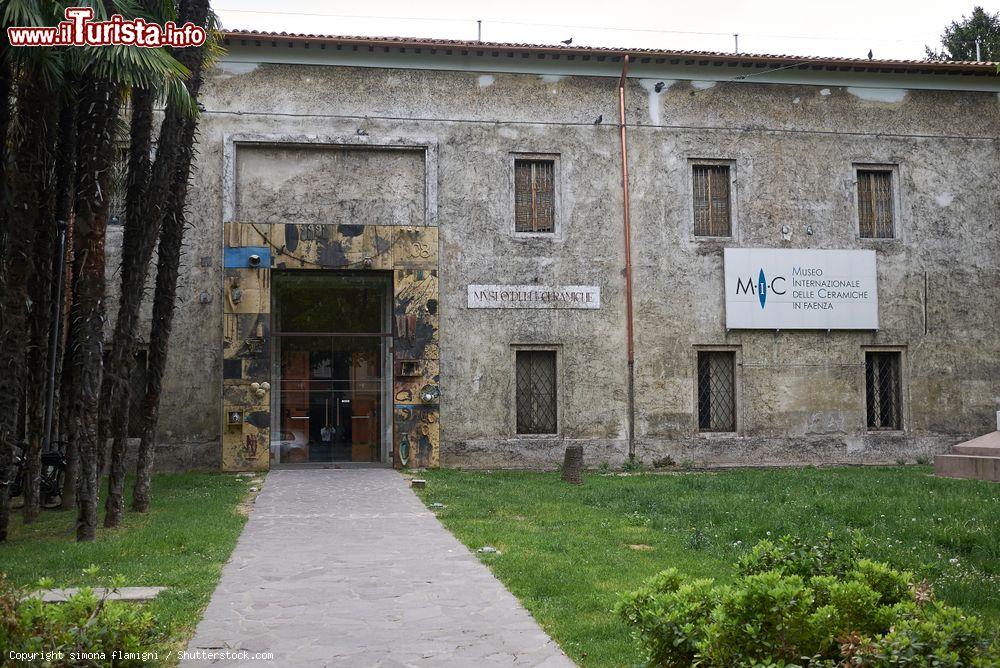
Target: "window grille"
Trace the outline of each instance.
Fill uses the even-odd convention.
[[[867,407],[867,425],[869,430],[902,430],[900,362],[901,356],[900,352],[866,352],[866,385]]]
[[[860,237],[865,238],[894,238],[894,209],[892,179],[892,170],[858,169],[857,174],[858,202]]]
[[[731,236],[730,185],[730,168],[725,165],[693,165],[694,235],[699,236],[726,237]]]
[[[556,361],[556,351],[547,350],[518,350],[516,354],[516,392],[517,434],[557,434]]]
[[[115,147],[115,158],[110,171],[109,190],[108,225],[124,225],[126,212],[126,201],[128,166],[128,144],[120,144]]]
[[[699,351],[698,356],[698,423],[700,431],[723,432],[736,432],[735,389],[735,353],[731,351]]]
[[[553,160],[515,160],[515,231],[533,233],[555,233],[555,164]]]

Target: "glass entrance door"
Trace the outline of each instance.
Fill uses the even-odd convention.
[[[272,433],[270,455],[271,464],[383,461],[384,428],[388,424],[385,377],[388,364],[390,285],[387,274],[307,271],[303,272],[274,272],[272,290],[275,299],[272,306],[273,374],[279,392],[272,392]]]

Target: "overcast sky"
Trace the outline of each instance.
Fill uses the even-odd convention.
[[[662,0],[658,2],[596,1],[587,0],[544,2],[540,0],[464,1],[385,0],[378,2],[320,0],[216,0],[212,3],[227,30],[239,28],[341,35],[400,36],[477,39],[477,19],[482,20],[482,40],[553,44],[572,37],[574,45],[734,51],[733,33],[739,33],[739,51],[746,53],[865,57],[871,48],[876,58],[923,59],[925,45],[938,46],[941,29],[979,4],[992,14],[1000,11],[1000,0],[823,0]]]

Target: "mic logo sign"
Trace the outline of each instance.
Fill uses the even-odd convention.
[[[757,296],[761,309],[765,309],[768,291],[776,295],[785,295],[787,291],[783,288],[786,282],[785,276],[775,276],[769,283],[763,268],[760,268],[756,281],[756,286],[752,277],[748,278],[745,284],[741,278],[737,279],[736,293],[745,295],[749,294]]]
[[[875,252],[866,250],[771,249],[730,248],[724,250],[726,329],[846,329],[869,330],[878,329],[877,275]]]

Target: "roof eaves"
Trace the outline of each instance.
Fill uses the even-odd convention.
[[[317,43],[369,48],[430,49],[432,53],[439,49],[447,51],[458,49],[465,55],[472,51],[482,56],[491,51],[558,56],[566,55],[570,59],[579,56],[617,59],[627,54],[642,61],[651,61],[705,65],[797,67],[802,68],[892,72],[900,74],[909,73],[936,74],[997,75],[997,63],[991,62],[882,59],[862,59],[838,57],[803,56],[784,54],[759,54],[615,47],[598,47],[474,41],[404,37],[341,36],[299,33],[257,31],[236,29],[223,32],[226,40],[252,40],[258,42]]]

